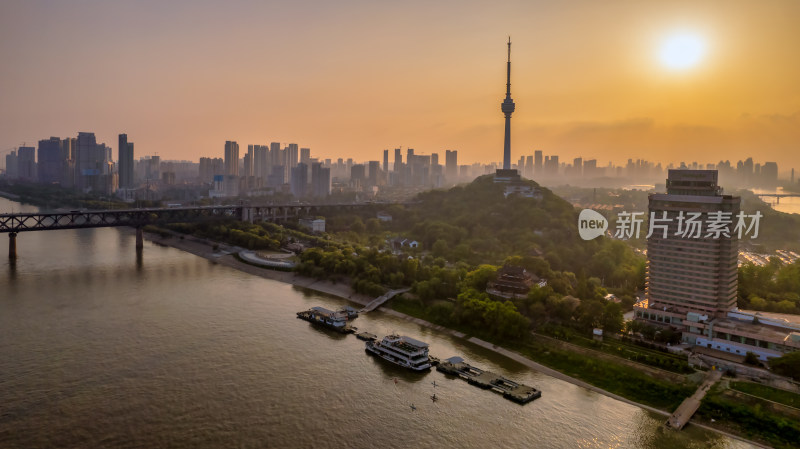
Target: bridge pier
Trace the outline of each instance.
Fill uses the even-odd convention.
[[[9,259],[14,261],[17,257],[16,246],[16,239],[17,233],[15,232],[11,232],[7,235],[9,235]]]
[[[143,228],[141,227],[137,227],[136,230],[136,242],[135,246],[137,251],[141,251],[143,248]]]

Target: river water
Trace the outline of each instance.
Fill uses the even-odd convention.
[[[28,232],[18,235],[18,261],[11,265],[6,258],[7,243],[3,237],[0,264],[0,448],[172,447],[177,448],[405,447],[680,448],[742,448],[750,445],[690,425],[683,433],[663,430],[663,417],[549,377],[469,343],[376,311],[357,318],[354,325],[381,336],[393,331],[429,342],[432,354],[445,358],[458,354],[471,363],[543,390],[542,398],[523,406],[434,371],[424,374],[407,372],[365,354],[362,341],[320,329],[295,318],[295,312],[317,305],[334,308],[348,302],[246,274],[175,249],[146,244],[141,258],[136,257],[133,234],[109,227],[105,229]],[[0,213],[27,209],[0,198]],[[440,400],[434,403],[428,398],[435,390]]]
[[[785,197],[780,199],[772,197],[761,197],[761,199],[772,206],[772,208],[778,211],[788,213],[800,214],[800,197]],[[776,189],[750,189],[756,194],[779,194],[794,193],[792,192],[785,192],[781,187]]]

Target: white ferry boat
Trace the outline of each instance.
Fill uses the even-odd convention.
[[[385,337],[380,341],[367,341],[365,349],[367,353],[377,356],[400,366],[416,371],[423,371],[431,368],[431,364],[428,352],[428,344],[406,336],[390,335]]]

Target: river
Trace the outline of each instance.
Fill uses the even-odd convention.
[[[800,214],[800,197],[786,197],[782,198],[768,197],[761,197],[762,200],[771,205],[773,209],[781,212],[788,213]],[[751,189],[756,195],[763,194],[790,194],[794,192],[786,192],[781,188],[774,189]]]
[[[115,228],[27,232],[17,236],[18,260],[12,264],[6,258],[7,243],[4,235],[0,263],[0,448],[172,447],[177,448],[407,447],[678,448],[743,448],[751,445],[691,425],[682,432],[666,431],[663,417],[539,373],[506,358],[453,337],[377,311],[357,318],[354,324],[379,336],[394,331],[429,342],[432,354],[445,358],[458,354],[471,363],[543,390],[543,397],[524,406],[434,371],[424,374],[407,372],[367,355],[361,340],[323,330],[295,318],[295,312],[317,305],[336,309],[348,302],[240,272],[178,250],[146,243],[141,259],[136,256],[133,234]],[[0,213],[34,209],[0,198]],[[428,398],[435,390],[440,400],[434,403]]]

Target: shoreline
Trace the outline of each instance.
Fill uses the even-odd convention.
[[[320,280],[298,275],[293,272],[281,271],[250,265],[233,257],[235,251],[227,252],[233,247],[187,235],[181,240],[177,233],[166,239],[157,234],[144,232],[145,239],[159,245],[173,248],[190,253],[208,260],[249,274],[330,295],[365,306],[375,298],[357,293],[347,284]],[[464,333],[405,314],[389,308],[380,308],[382,312],[461,339],[511,359],[527,367],[546,375],[656,414],[669,418],[671,413],[620,396],[536,362],[520,354],[489,342],[473,337],[468,338]],[[762,448],[771,447],[722,430],[690,420],[689,424]],[[220,249],[216,251],[211,247],[217,243]]]

